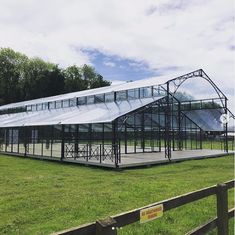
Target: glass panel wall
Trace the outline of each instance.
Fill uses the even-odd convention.
[[[125,89],[124,91],[120,91],[116,92],[116,100],[119,101],[127,100],[127,92]]]

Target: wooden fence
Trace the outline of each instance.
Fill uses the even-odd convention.
[[[64,231],[53,233],[53,235],[118,235],[118,228],[140,221],[140,212],[144,209],[150,208],[159,205],[163,205],[163,211],[165,212],[170,210],[192,202],[208,197],[212,195],[216,195],[217,201],[217,217],[198,227],[186,235],[200,235],[204,234],[217,227],[218,231],[218,235],[228,235],[228,219],[234,217],[235,208],[228,211],[228,189],[233,188],[234,186],[234,180],[232,180],[221,184],[216,185],[206,188],[185,194],[172,198],[162,201],[151,204],[141,208],[126,212],[113,216],[106,218],[108,219],[101,220]]]

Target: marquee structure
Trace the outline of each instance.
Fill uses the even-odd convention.
[[[158,78],[148,79],[111,86],[38,99],[0,106],[0,153],[62,161],[69,161],[86,164],[108,166],[119,168],[126,156],[131,159],[141,153],[144,159],[145,154],[151,153],[157,159],[158,153],[164,154],[165,159],[171,161],[173,151],[203,150],[203,141],[213,134],[219,135],[222,141],[221,147],[223,152],[228,152],[228,126],[227,122],[222,123],[220,118],[223,113],[233,118],[235,116],[227,109],[227,98],[203,70],[200,69],[169,80],[158,85]],[[179,100],[176,95],[180,86],[189,79],[198,77],[205,80],[210,84],[218,96],[199,100]]]

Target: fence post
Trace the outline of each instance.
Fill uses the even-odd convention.
[[[101,159],[102,153],[102,144],[100,144],[99,147],[99,156],[100,154],[99,159],[100,163],[102,163],[102,157]]]
[[[96,235],[117,235],[117,231],[115,225],[116,227],[116,222],[113,218],[109,217],[103,220],[100,220],[96,221]]]
[[[228,235],[228,196],[227,185],[225,184],[218,184],[217,187],[217,195],[216,193],[217,199],[217,208],[218,226],[218,235]]]

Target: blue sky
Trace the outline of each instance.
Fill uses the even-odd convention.
[[[95,68],[97,72],[98,72],[107,80],[113,81],[114,82],[123,81],[123,82],[127,81],[131,81],[157,76],[161,74],[161,72],[156,69],[152,69],[143,61],[137,61],[130,59],[122,58],[116,55],[111,55],[105,54],[96,50],[94,50],[84,49],[83,52],[88,54],[90,59],[90,61]]]
[[[134,80],[162,75],[170,76],[179,75],[202,68],[229,98],[229,107],[235,111],[235,102],[234,89],[235,85],[234,36],[234,0],[228,0],[127,0],[123,1],[111,0],[88,0],[84,1],[72,0],[20,0],[1,0],[0,17],[0,28],[1,32],[0,47],[10,47],[31,57],[38,56],[48,61],[56,63],[63,67],[75,64],[80,66],[85,63],[91,65],[107,79],[116,82]],[[193,85],[187,90],[197,96],[210,96],[201,85],[201,89],[196,89]]]

